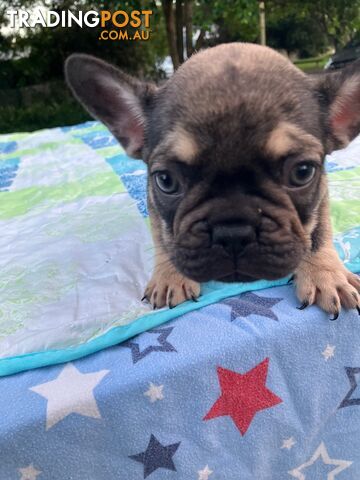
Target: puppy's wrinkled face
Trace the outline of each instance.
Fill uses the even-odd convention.
[[[321,227],[321,208],[327,191],[323,163],[325,154],[346,143],[360,131],[360,63],[356,62],[342,72],[310,77],[301,72],[282,56],[269,48],[239,43],[219,46],[196,54],[180,68],[169,81],[160,87],[140,82],[109,65],[92,57],[81,55],[70,56],[66,66],[67,79],[74,93],[90,112],[108,126],[130,155],[143,158],[149,165],[148,197],[150,214],[156,242],[161,245],[176,268],[188,278],[198,281],[217,280],[230,281],[280,278],[295,270],[305,253],[317,249]]]
[[[149,131],[150,144],[146,150],[149,166],[149,198],[151,207],[160,217],[158,223],[163,243],[177,269],[188,277],[198,281],[216,280],[229,281],[281,278],[294,270],[306,251],[311,247],[310,226],[313,215],[324,193],[323,176],[323,131],[318,103],[311,84],[305,76],[282,57],[272,51],[252,48],[239,49],[235,45],[231,55],[224,55],[221,49],[209,50],[187,62],[159,94],[158,103],[153,113]]]

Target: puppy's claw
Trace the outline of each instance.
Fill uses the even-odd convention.
[[[198,302],[199,301],[197,297],[193,294],[191,297],[191,298],[194,302]]]
[[[360,315],[360,308],[358,305],[356,308],[359,315]]]
[[[309,302],[305,301],[301,306],[297,307],[295,307],[299,310],[303,310],[309,306]]]
[[[141,298],[141,302],[146,301],[144,300],[148,301],[147,295],[145,295]]]
[[[146,288],[145,295],[154,308],[161,308],[167,306],[172,309],[179,304],[191,299],[195,301],[200,292],[200,285],[192,280],[186,278],[176,271],[172,270],[169,272],[156,272]]]
[[[338,319],[342,307],[350,310],[359,307],[359,296],[357,289],[360,283],[357,277],[350,272],[349,273],[334,252],[334,257],[326,260],[327,264],[323,258],[312,259],[312,263],[307,262],[296,271],[296,276],[295,283],[299,300],[304,303],[299,309],[303,309],[308,305],[316,304],[329,314],[332,315],[331,321]],[[326,266],[330,263],[332,267],[331,270]]]

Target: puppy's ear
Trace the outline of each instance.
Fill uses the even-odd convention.
[[[145,109],[149,107],[156,89],[155,85],[141,82],[133,78],[111,65],[94,57],[83,54],[73,54],[66,60],[65,67],[66,80],[76,98],[82,103],[92,116],[103,122],[120,142],[128,154],[135,158],[141,158],[144,143]]]
[[[360,59],[339,71],[326,73],[317,76],[316,86],[322,102],[326,109],[326,113],[328,120],[328,126],[331,134],[335,139],[338,145],[344,146],[360,133]]]

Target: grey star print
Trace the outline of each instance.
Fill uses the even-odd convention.
[[[129,458],[143,464],[144,468],[144,479],[159,468],[163,468],[169,470],[176,471],[176,468],[172,458],[176,452],[181,442],[165,446],[161,444],[152,433],[150,439],[147,449],[143,452],[134,455],[130,455]]]
[[[156,334],[158,335],[156,340],[158,343],[154,345],[150,345],[141,351],[140,348],[139,342],[131,340],[123,344],[124,347],[131,349],[132,358],[134,365],[148,355],[153,352],[176,352],[176,350],[172,344],[166,340],[171,333],[174,327],[168,327],[166,328],[157,328],[149,331],[145,333],[146,335],[151,334]]]
[[[272,311],[272,307],[284,299],[281,298],[260,296],[251,292],[247,292],[236,297],[229,298],[224,300],[220,303],[231,307],[231,321],[233,321],[239,317],[245,318],[253,314],[269,318],[278,321],[277,315]]]
[[[340,409],[341,408],[360,405],[360,398],[352,398],[352,396],[358,385],[358,383],[355,376],[356,375],[360,373],[360,367],[355,368],[349,367],[345,367],[345,370],[349,380],[350,384],[350,388],[344,399],[342,401],[338,408]]]

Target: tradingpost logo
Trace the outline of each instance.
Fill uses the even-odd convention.
[[[94,10],[73,12],[69,10],[58,11],[48,10],[41,8],[37,8],[30,11],[25,9],[11,10],[7,10],[7,14],[9,19],[9,27],[18,29],[25,28],[34,28],[38,27],[49,28],[53,28],[57,27],[68,28],[76,25],[82,28],[86,27],[91,28],[100,27],[99,36],[99,40],[108,40],[112,41],[121,40],[149,40],[151,35],[150,22],[151,16],[153,12],[150,10],[133,10],[128,12],[124,10],[118,10],[113,12],[106,10],[96,11]]]

